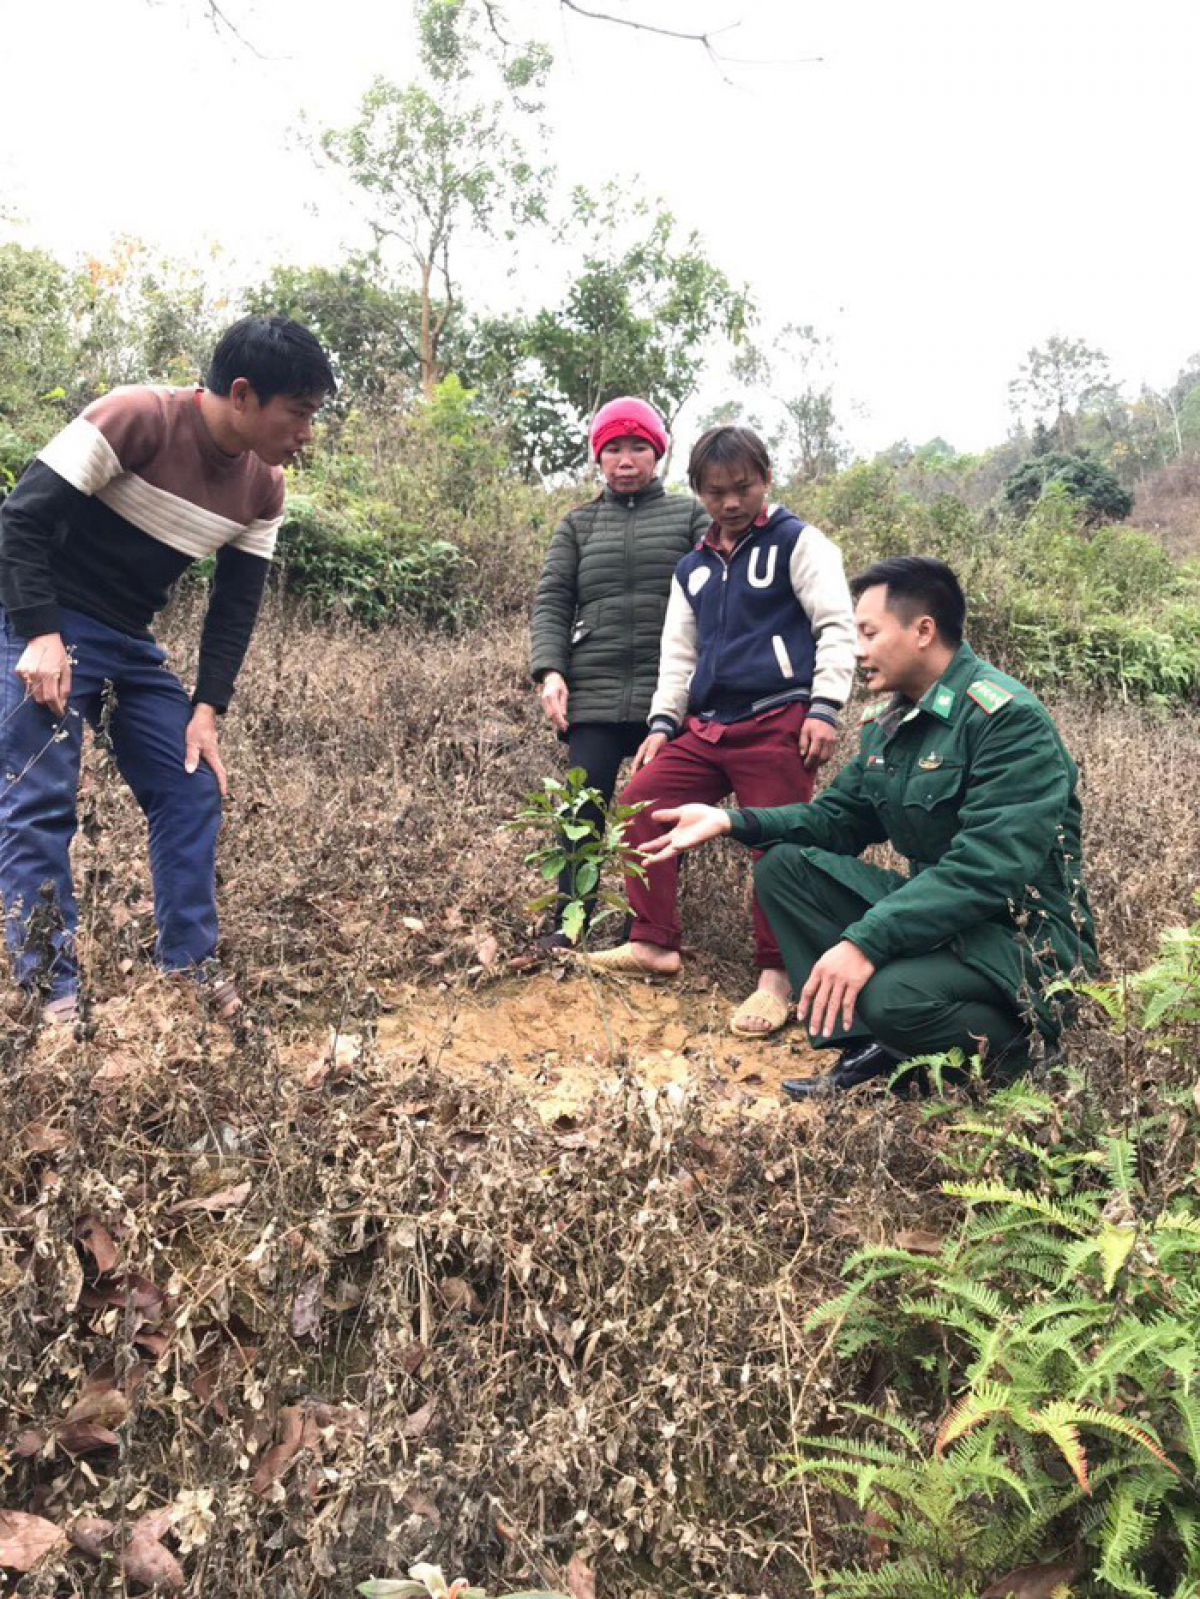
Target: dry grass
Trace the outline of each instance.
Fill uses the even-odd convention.
[[[527,936],[521,840],[499,825],[559,755],[523,679],[523,640],[509,629],[453,640],[317,631],[274,612],[263,623],[225,739],[236,792],[222,854],[224,923],[232,963],[245,974],[257,1018],[238,1042],[220,1036],[148,967],[151,928],[139,817],[100,761],[90,765],[80,848],[88,966],[100,1006],[90,1035],[51,1050],[14,1024],[0,1051],[11,1086],[0,1111],[0,1504],[65,1524],[85,1510],[119,1524],[173,1506],[164,1544],[183,1564],[189,1592],[235,1599],[349,1594],[355,1581],[429,1557],[495,1586],[558,1582],[573,1551],[597,1568],[602,1596],[802,1596],[834,1535],[826,1508],[778,1485],[780,1450],[870,1376],[835,1366],[799,1325],[855,1243],[938,1221],[931,1174],[939,1137],[912,1106],[871,1104],[734,1122],[705,1087],[645,1092],[620,1055],[590,1116],[547,1126],[501,1071],[462,1082],[434,1063],[402,1069],[378,1050],[375,1020],[400,982],[474,983],[488,935],[510,954]],[[1192,778],[1200,740],[1196,719],[1067,703],[1059,720],[1085,772],[1092,890],[1110,969],[1145,961],[1162,926],[1191,916],[1200,807]],[[744,980],[744,861],[726,850],[690,865],[688,927],[710,978]],[[70,1552],[19,1588],[43,1597],[121,1592],[127,1577]],[[1138,1056],[1081,1034],[1077,1044],[1124,1114],[1136,1113],[1144,1077]],[[335,1070],[309,1072],[329,1025],[357,1034]],[[109,1442],[67,1416],[90,1388]]]

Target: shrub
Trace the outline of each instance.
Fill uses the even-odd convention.
[[[1004,497],[1009,506],[1020,514],[1027,514],[1044,494],[1056,487],[1080,505],[1087,526],[1122,520],[1133,510],[1133,497],[1121,484],[1110,468],[1090,455],[1053,451],[1046,454],[1032,457],[1015,470],[1005,482]]]
[[[800,1439],[793,1473],[818,1478],[855,1501],[876,1558],[830,1575],[826,1591],[840,1599],[903,1593],[906,1599],[976,1599],[982,1583],[998,1599],[1024,1562],[1041,1560],[1063,1588],[1085,1571],[1101,1593],[1194,1599],[1200,1579],[1200,1526],[1195,1483],[1200,1461],[1200,1217],[1191,1192],[1151,1204],[1139,1179],[1139,1151],[1133,1137],[1105,1132],[1079,1074],[1068,1074],[1052,1095],[1020,1084],[995,1096],[988,1111],[964,1117],[948,1127],[945,1157],[962,1179],[942,1186],[967,1209],[950,1235],[900,1234],[894,1244],[861,1249],[845,1266],[848,1289],[813,1312],[810,1329],[834,1323],[837,1346],[847,1357],[870,1351],[889,1367],[887,1405],[847,1405],[854,1427]]]
[[[280,580],[285,593],[308,600],[318,614],[345,614],[372,627],[407,617],[429,626],[456,628],[469,619],[474,609],[468,586],[470,563],[456,546],[445,539],[422,537],[419,529],[405,527],[387,507],[373,507],[375,526],[366,525],[372,509],[359,507],[357,516],[327,507],[303,496],[290,497],[280,543]]]

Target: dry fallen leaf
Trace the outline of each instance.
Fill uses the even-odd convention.
[[[67,1531],[72,1545],[95,1560],[101,1559],[110,1544],[115,1528],[112,1522],[104,1518],[93,1516],[81,1516],[72,1523]]]
[[[297,1406],[282,1407],[279,1413],[280,1439],[263,1456],[251,1484],[252,1491],[260,1496],[268,1492],[284,1473],[303,1445],[305,1420],[302,1409]]]
[[[67,1545],[67,1535],[58,1525],[42,1517],[18,1511],[0,1510],[0,1567],[23,1573],[31,1571],[47,1556],[65,1549]]]
[[[120,1565],[125,1575],[155,1593],[181,1594],[185,1586],[185,1576],[177,1559],[158,1541],[135,1530],[121,1556]]]
[[[104,1427],[121,1425],[128,1415],[129,1405],[125,1395],[117,1388],[109,1387],[85,1393],[71,1408],[64,1419],[62,1427],[93,1423]]]
[[[315,1336],[320,1329],[322,1309],[322,1295],[324,1284],[324,1274],[317,1273],[306,1279],[301,1285],[294,1300],[292,1314],[292,1332],[297,1338]]]
[[[580,1554],[576,1553],[570,1560],[567,1570],[567,1584],[571,1599],[596,1599],[596,1581],[594,1573]]]
[[[76,1423],[66,1423],[55,1432],[55,1439],[68,1454],[75,1456],[106,1448],[119,1448],[121,1439],[118,1434],[96,1422],[83,1421]]]
[[[910,1253],[936,1257],[941,1255],[945,1240],[941,1236],[919,1229],[899,1231],[895,1239],[895,1246]]]
[[[437,1504],[429,1495],[415,1487],[407,1490],[403,1496],[403,1502],[409,1510],[427,1520],[437,1529],[441,1524],[441,1516]]]
[[[448,1277],[440,1284],[440,1291],[443,1302],[447,1309],[451,1311],[465,1310],[469,1315],[479,1315],[483,1309],[483,1304],[477,1293],[470,1283],[460,1277]]]
[[[56,1154],[66,1148],[69,1142],[69,1137],[67,1133],[48,1124],[36,1121],[27,1124],[22,1133],[22,1141],[27,1154]]]
[[[160,1543],[160,1538],[169,1528],[171,1517],[169,1508],[152,1512],[135,1522],[118,1561],[123,1575],[151,1593],[162,1594],[181,1594],[185,1586],[185,1576],[177,1559]],[[96,1561],[103,1559],[115,1546],[116,1528],[113,1522],[101,1517],[85,1516],[75,1519],[69,1530],[70,1543]]]
[[[1079,1573],[1080,1566],[1074,1562],[1069,1564],[1033,1565],[1016,1568],[993,1582],[982,1593],[979,1599],[1053,1599],[1056,1590],[1069,1585]]]
[[[248,1180],[231,1187],[221,1190],[212,1194],[183,1201],[171,1207],[169,1214],[182,1214],[195,1211],[218,1212],[236,1208],[244,1204],[249,1197],[252,1190],[252,1183]]]
[[[112,1236],[99,1218],[93,1215],[85,1215],[76,1222],[75,1238],[91,1255],[100,1274],[106,1274],[114,1270],[119,1260],[119,1254]]]
[[[489,934],[479,940],[475,947],[475,958],[487,970],[494,966],[499,956],[500,947],[498,941],[494,936]]]
[[[405,1438],[416,1439],[422,1437],[430,1425],[438,1409],[436,1400],[431,1399],[418,1409],[406,1417],[400,1428],[401,1433]]]

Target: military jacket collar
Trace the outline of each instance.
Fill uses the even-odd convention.
[[[960,646],[943,674],[916,703],[902,694],[895,695],[890,702],[870,718],[880,730],[885,740],[890,740],[902,725],[923,712],[944,723],[950,723],[965,691],[976,675],[980,665],[979,659],[969,645],[964,642]]]

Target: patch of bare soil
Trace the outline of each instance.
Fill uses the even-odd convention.
[[[379,1023],[376,1042],[382,1061],[406,1068],[427,1064],[468,1082],[500,1076],[532,1099],[543,1122],[582,1116],[594,1096],[630,1079],[655,1088],[673,1084],[714,1089],[733,1115],[766,1116],[781,1102],[783,1079],[815,1073],[825,1066],[796,1023],[768,1039],[743,1038],[729,1031],[730,998],[715,985],[685,977],[674,984],[592,977],[564,968],[501,977],[480,988],[404,985]]]

